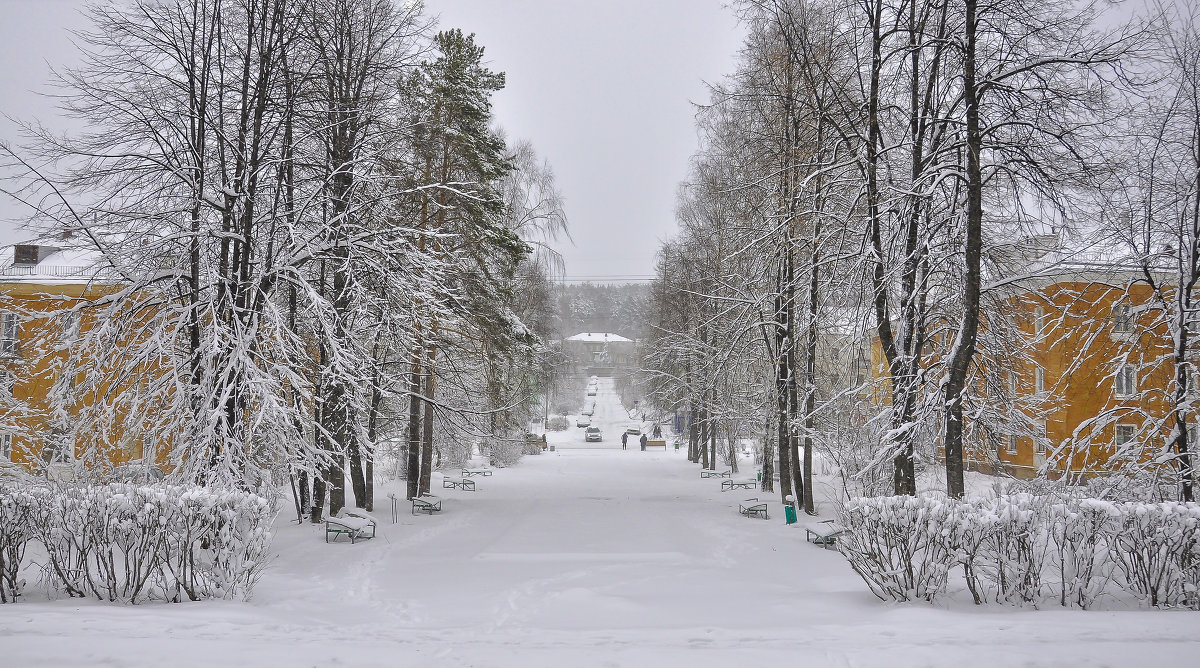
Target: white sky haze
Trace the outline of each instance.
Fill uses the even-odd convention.
[[[692,103],[708,99],[704,81],[714,81],[731,69],[742,32],[732,12],[718,0],[427,0],[427,13],[441,18],[440,29],[457,28],[476,35],[493,69],[507,73],[507,88],[495,97],[495,115],[511,137],[528,139],[553,168],[564,197],[574,243],[559,243],[569,277],[647,276],[653,273],[654,255],[661,240],[672,234],[676,184],[686,176],[689,157],[697,146]],[[87,26],[79,12],[83,0],[0,0],[0,113],[20,120],[37,120],[55,127],[52,101],[33,92],[45,90],[50,68],[76,61],[69,31]],[[10,243],[20,236],[9,221],[20,212],[7,202],[1,203],[0,242]],[[0,140],[15,140],[15,128],[11,122],[0,117]]]

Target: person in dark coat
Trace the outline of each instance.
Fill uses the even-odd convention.
[[[622,434],[621,443],[622,441],[622,449],[626,451],[627,447],[628,433],[626,432]]]
[[[643,433],[640,438],[640,447],[642,451],[645,451],[646,449],[648,439],[645,433]]]

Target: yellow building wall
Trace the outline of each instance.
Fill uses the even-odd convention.
[[[1010,452],[1006,442],[970,442],[963,444],[966,467],[987,472],[1001,472],[1024,478],[1033,477],[1050,454],[1072,438],[1089,446],[1069,449],[1067,456],[1052,460],[1051,478],[1070,473],[1095,474],[1110,471],[1115,429],[1111,426],[1084,426],[1102,413],[1115,411],[1121,414],[1116,423],[1132,425],[1141,433],[1147,419],[1160,419],[1168,413],[1167,390],[1174,370],[1162,358],[1169,353],[1170,337],[1164,326],[1152,327],[1153,315],[1145,312],[1133,317],[1132,335],[1113,332],[1113,307],[1123,302],[1135,308],[1149,303],[1153,294],[1147,285],[1118,286],[1085,280],[1058,281],[1013,297],[1007,302],[1026,342],[1031,343],[1032,364],[1021,364],[1009,371],[1016,373],[1018,405],[1030,415],[1044,414],[1048,448],[1040,450],[1032,437],[1018,437],[1016,452]],[[876,337],[872,345],[872,362],[877,374],[871,399],[879,406],[890,404],[890,384],[881,345]],[[1118,397],[1114,390],[1114,374],[1122,359],[1139,368],[1135,397]],[[1044,394],[1035,392],[1037,366],[1044,370]],[[937,342],[932,342],[930,358],[935,361],[942,351]],[[1167,419],[1158,437],[1165,439],[1173,424]],[[1042,310],[1040,333],[1038,309]]]
[[[54,433],[51,395],[68,355],[63,332],[67,321],[63,311],[86,304],[115,291],[115,287],[77,283],[40,283],[21,281],[0,284],[0,312],[18,313],[20,321],[16,354],[0,356],[0,367],[13,376],[12,398],[4,399],[0,414],[0,428],[12,435],[11,460],[33,470],[44,468],[48,458],[45,451]],[[110,467],[142,460],[147,436],[129,420],[128,407],[117,405],[110,428],[100,431],[89,430],[70,439],[70,462],[78,461],[85,453],[95,453],[98,458],[86,464]],[[105,360],[86,360],[99,363],[102,376],[92,392],[75,398],[66,420],[69,424],[82,406],[108,400],[139,379],[117,379],[114,370],[104,366]],[[77,309],[80,336],[95,326],[95,318],[88,308]],[[155,465],[166,466],[170,448],[155,444]]]

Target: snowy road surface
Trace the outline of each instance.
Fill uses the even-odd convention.
[[[249,603],[219,602],[131,606],[33,599],[0,607],[0,666],[456,666],[907,666],[1200,666],[1200,616],[1182,611],[1082,611],[976,608],[959,596],[938,604],[884,604],[873,597],[836,552],[805,544],[803,530],[783,525],[780,505],[772,500],[770,522],[738,516],[737,503],[754,493],[720,491],[719,479],[702,479],[681,453],[620,449],[619,430],[627,420],[608,383],[602,381],[596,417],[606,436],[601,444],[584,444],[582,428],[550,435],[558,452],[524,459],[520,465],[478,480],[479,491],[440,490],[446,508],[440,515],[412,517],[404,507],[399,524],[390,524],[386,502],[374,513],[381,523],[377,540],[325,545],[320,527],[280,523],[274,546],[279,554]]]

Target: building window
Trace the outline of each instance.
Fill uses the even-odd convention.
[[[1119,397],[1131,397],[1137,392],[1137,375],[1134,366],[1127,364],[1120,364],[1117,369],[1114,382],[1115,395]]]
[[[1015,400],[1019,395],[1019,378],[1016,370],[1011,370],[1008,376],[1008,382],[1010,398]]]
[[[8,355],[14,355],[17,351],[17,346],[19,331],[19,321],[17,313],[5,312],[0,314],[0,353]]]
[[[1113,306],[1113,333],[1126,334],[1133,332],[1133,318],[1129,304],[1123,301]]]
[[[1135,428],[1133,425],[1125,425],[1119,424],[1115,426],[1114,437],[1114,447],[1119,449],[1134,440]]]
[[[0,400],[5,399],[11,399],[13,395],[15,379],[12,373],[5,369],[0,369]]]
[[[10,433],[4,432],[0,434],[0,458],[4,461],[11,461],[12,453],[12,434]]]
[[[1048,425],[1047,420],[1043,419],[1038,424],[1038,432],[1034,440],[1034,444],[1035,452],[1039,455],[1045,455],[1047,450],[1048,438]]]
[[[1034,317],[1033,321],[1034,333],[1039,335],[1043,333],[1044,331],[1046,315],[1043,307],[1039,306],[1034,309]]]
[[[1035,391],[1038,393],[1045,393],[1045,373],[1043,368],[1039,367],[1035,369]]]
[[[1006,452],[1010,455],[1017,455],[1019,441],[1017,435],[1009,434],[1006,439]]]
[[[42,457],[43,461],[50,464],[59,464],[70,463],[71,459],[71,454],[65,442],[59,440],[54,443],[48,444],[43,448]]]
[[[36,265],[39,260],[39,247],[36,245],[16,245],[14,248],[14,264],[29,265]]]

